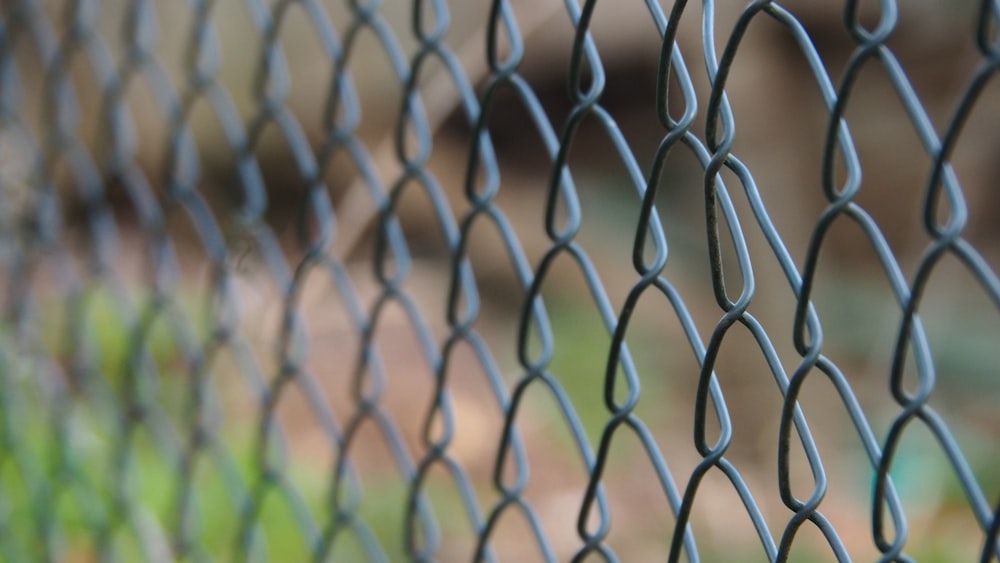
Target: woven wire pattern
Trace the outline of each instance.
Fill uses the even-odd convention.
[[[1000,553],[996,357],[1000,300],[992,188],[1000,99],[989,87],[1000,61],[996,38],[1000,4],[991,0],[946,7],[953,21],[930,34],[935,2],[817,5],[758,1],[739,7],[704,3],[516,2],[238,0],[5,1],[0,6],[0,264],[0,552],[4,561],[525,560],[994,560]],[[962,46],[941,55],[950,73],[939,90],[921,90],[928,61],[902,62],[919,43]],[[653,81],[630,83],[614,70],[641,48]],[[875,297],[828,280],[852,268],[879,288]],[[644,111],[631,126],[611,99],[614,86]],[[639,14],[640,25],[597,31],[619,11]],[[932,328],[947,317],[933,295],[950,292],[954,324]],[[889,93],[889,111],[864,96],[878,87]],[[887,320],[888,339],[865,327]]]

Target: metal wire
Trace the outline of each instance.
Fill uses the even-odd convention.
[[[958,264],[972,292],[1000,313],[1000,285],[987,243],[971,240],[969,193],[952,159],[1000,64],[996,39],[1000,3],[982,0],[965,23],[978,63],[943,121],[931,113],[893,44],[911,7],[883,0],[876,7],[845,0],[837,27],[851,51],[838,73],[800,13],[810,8],[759,0],[742,7],[644,2],[660,42],[655,91],[634,91],[634,99],[656,100],[643,128],[657,131],[658,146],[638,147],[603,102],[615,76],[592,29],[607,13],[597,1],[531,4],[500,0],[476,3],[289,0],[187,3],[7,0],[0,5],[0,262],[4,309],[0,336],[0,552],[6,561],[415,560],[634,559],[639,538],[626,529],[658,508],[617,502],[610,478],[643,465],[648,505],[663,504],[670,521],[656,525],[657,559],[699,561],[748,552],[705,531],[704,522],[731,512],[748,523],[761,559],[910,561],[927,553],[911,532],[914,511],[896,481],[911,468],[900,452],[915,428],[925,430],[962,494],[955,510],[972,522],[981,562],[1000,557],[1000,504],[995,467],[978,462],[998,441],[960,446],[964,421],[931,405],[945,388],[963,385],[942,363],[939,346],[920,313],[935,281]],[[820,167],[811,178],[824,206],[808,232],[781,231],[781,214],[810,214],[757,185],[753,161],[740,159],[738,96],[750,94],[729,84],[753,56],[753,31],[767,24],[805,64],[794,72],[819,93],[825,124]],[[842,224],[855,224],[873,255],[866,272],[887,282],[897,315],[887,368],[874,375],[890,390],[876,413],[857,365],[837,360],[815,297],[824,281],[824,255]],[[859,126],[852,116],[872,68],[883,74],[930,167],[907,197],[920,198],[924,247],[912,264],[893,244],[864,197],[881,189],[862,175],[876,165],[858,148]],[[744,375],[781,396],[775,426],[763,432],[778,456],[768,475],[778,499],[763,499],[756,469],[731,451],[741,427],[719,361],[737,333],[749,334],[766,369]],[[596,140],[621,171],[613,198],[632,206],[631,264],[626,291],[609,290],[612,265],[580,234],[591,223],[581,185],[591,181],[573,150]],[[594,312],[609,338],[598,354],[603,412],[587,412],[571,388],[580,376],[556,360],[561,350],[595,357],[591,341],[568,342],[555,306],[567,266],[585,287],[573,307]],[[699,287],[679,281],[665,196],[690,187],[702,195],[708,270]],[[837,452],[820,444],[834,431],[847,435],[871,485],[853,518],[867,523],[867,553],[835,517]],[[569,25],[568,64],[544,67],[568,88],[562,117],[544,99],[528,56],[533,38],[554,32],[554,20]],[[697,374],[644,364],[630,345],[643,310],[662,295],[671,316],[659,314],[658,345],[694,359]],[[544,167],[511,167],[494,137],[502,105],[519,107],[518,135],[537,145]],[[493,412],[499,432],[477,435],[489,454],[483,471],[458,451],[469,385],[476,410]],[[672,405],[655,387],[662,380],[692,385],[687,426],[665,429],[638,405]],[[568,430],[569,451],[538,458],[537,397],[548,397],[546,417]],[[497,314],[481,273],[485,261],[507,267],[518,303]],[[585,475],[570,507],[541,508],[537,489],[560,480],[569,466]],[[832,386],[824,399],[846,418],[813,415],[802,398],[819,379]],[[442,240],[429,283],[413,217]],[[698,455],[689,469],[667,438],[683,434]],[[790,334],[755,315],[765,307],[785,312]],[[500,253],[482,257],[476,234],[488,230],[500,243]],[[704,500],[721,477],[732,494],[724,507]],[[787,287],[785,304],[773,305],[758,294],[764,285]],[[681,153],[697,165],[693,185],[671,164]],[[622,443],[639,444],[624,468],[615,464]],[[316,317],[344,325],[339,337],[317,328]],[[401,325],[413,339],[410,347],[385,335]],[[574,520],[576,536],[568,541],[552,529]],[[524,524],[513,536],[502,531],[512,519]],[[536,192],[516,185],[530,171]],[[788,243],[806,247],[798,261]],[[511,209],[517,197],[536,203]],[[700,56],[705,74],[690,70]]]

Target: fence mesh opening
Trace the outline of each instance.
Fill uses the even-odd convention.
[[[1000,373],[1000,230],[1000,170],[999,3],[993,0],[723,2],[354,0],[1,0],[0,10],[0,559],[7,561],[786,561],[994,561],[1000,553]]]

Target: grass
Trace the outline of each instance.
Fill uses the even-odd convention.
[[[76,312],[57,303],[39,308],[39,349],[56,351],[52,357],[15,355],[11,330],[0,326],[0,491],[0,560],[35,561],[50,553],[65,561],[93,561],[102,543],[101,530],[114,531],[109,541],[120,560],[146,560],[161,546],[168,554],[175,550],[181,482],[178,452],[184,452],[193,421],[184,419],[183,407],[190,393],[190,372],[176,328],[165,313],[150,322],[142,334],[130,329],[120,303],[107,290],[90,295]],[[255,415],[229,413],[215,435],[225,451],[199,455],[188,490],[193,500],[185,522],[196,553],[228,561],[239,545],[247,500],[263,478],[255,446]],[[952,532],[914,534],[906,552],[922,561],[945,561],[972,551],[980,539],[963,492],[934,444],[924,441],[902,448],[892,471],[910,518],[933,522],[933,529]],[[331,468],[326,464],[291,457],[283,466],[291,497],[275,486],[260,496],[250,551],[270,561],[311,560],[316,540],[331,520],[330,493]],[[547,298],[555,342],[554,355],[548,367],[574,409],[593,447],[611,416],[604,402],[603,391],[610,335],[592,306]],[[363,492],[353,514],[389,561],[405,560],[408,552],[404,536],[408,483],[395,472],[361,471]],[[472,536],[460,499],[442,480],[432,480],[426,487],[443,538]],[[136,432],[123,433],[122,394],[133,390],[139,403],[164,411],[180,442],[171,446],[154,424],[138,424]],[[957,423],[952,425],[980,482],[989,484],[998,459],[991,451],[971,447],[993,438]],[[655,425],[657,414],[678,399],[669,387],[668,377],[643,377],[640,404],[659,403],[642,420]],[[331,561],[369,560],[362,536],[345,527],[328,553]],[[655,374],[662,351],[634,334],[629,343],[640,374]],[[66,380],[50,364],[66,366],[83,353],[89,384],[54,389],[52,383]],[[556,447],[545,454],[552,460],[578,460],[578,451],[569,432],[552,432]],[[703,559],[730,559],[730,546],[703,545]],[[177,304],[188,318],[200,318],[197,299],[182,296]],[[545,400],[539,414],[562,424],[555,402]],[[610,471],[626,471],[635,458],[613,455]],[[193,326],[189,336],[204,340],[207,327]],[[142,364],[131,353],[140,342],[146,358]],[[826,552],[808,555],[811,560],[829,560]],[[71,327],[68,321],[75,313],[81,323]],[[987,498],[994,499],[996,490],[986,490]],[[74,348],[73,335],[83,336]],[[969,332],[983,333],[970,323]],[[925,484],[939,483],[931,492]]]
[[[55,351],[52,357],[24,358],[0,346],[0,414],[0,504],[0,559],[14,561],[42,560],[53,554],[60,561],[94,561],[108,545],[119,561],[173,559],[177,555],[181,498],[186,490],[191,501],[183,520],[192,560],[200,560],[199,554],[226,561],[246,547],[249,560],[302,561],[314,559],[316,544],[334,517],[330,499],[332,468],[315,460],[283,455],[281,487],[263,476],[257,444],[257,413],[230,412],[213,432],[215,449],[200,449],[185,484],[181,466],[195,422],[185,415],[192,377],[177,330],[166,312],[149,318],[144,332],[129,324],[121,301],[101,289],[85,297],[77,310],[52,301],[37,310],[41,351]],[[373,557],[356,530],[376,541],[384,557],[392,561],[405,559],[404,528],[409,486],[396,472],[362,471],[356,484],[361,493],[352,509],[357,527],[339,531],[326,559],[334,561],[364,561]],[[433,502],[434,516],[444,535],[460,533],[463,509],[458,498],[433,481],[424,488]],[[65,366],[84,356],[85,373],[67,387],[52,389],[68,381],[59,373],[41,373],[47,363]],[[148,412],[144,419],[131,419],[123,406],[129,397]],[[196,299],[183,297],[178,304],[187,318],[199,318]],[[252,497],[256,502],[251,537],[243,536],[247,504]],[[9,330],[0,326],[0,343],[15,342]],[[189,326],[191,336],[202,342],[207,331]],[[217,390],[225,395],[229,380],[214,380]],[[80,323],[71,327],[69,320],[75,313]],[[142,349],[143,361],[133,352]]]

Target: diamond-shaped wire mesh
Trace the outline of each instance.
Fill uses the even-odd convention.
[[[999,197],[1000,103],[997,1],[765,2],[339,0],[2,0],[0,15],[0,556],[4,561],[558,561],[995,560],[1000,552],[1000,373]]]

